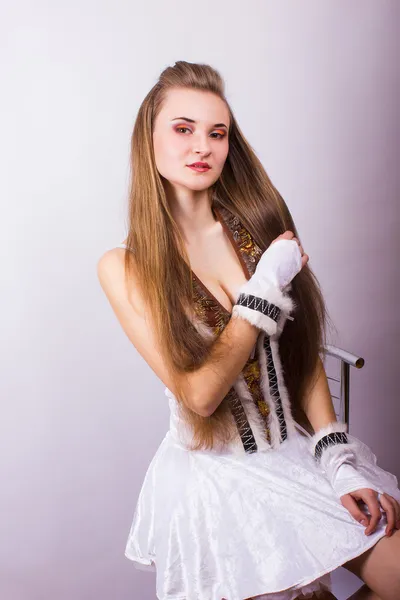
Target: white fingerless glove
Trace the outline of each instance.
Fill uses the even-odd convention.
[[[302,268],[302,258],[298,243],[294,240],[281,239],[269,246],[262,255],[253,274],[249,280],[239,288],[239,294],[232,311],[232,316],[238,316],[247,320],[253,325],[265,331],[270,336],[276,333],[278,320],[282,312],[286,313],[288,319],[294,320],[289,315],[296,307],[294,300],[282,292]]]
[[[310,450],[337,494],[339,498],[345,494],[364,488],[369,488],[381,493],[385,475],[394,476],[379,468],[376,464],[376,457],[362,442],[347,434],[347,424],[340,422],[333,422],[317,431],[310,439]],[[350,441],[349,436],[353,441]]]

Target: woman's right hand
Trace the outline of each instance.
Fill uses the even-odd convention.
[[[278,241],[282,239],[288,239],[296,241],[299,247],[300,252],[302,259],[302,264],[301,268],[302,268],[306,265],[309,260],[309,256],[308,255],[304,253],[304,250],[298,239],[294,235],[294,233],[289,230],[287,230],[282,234],[277,237],[271,244],[271,245]]]
[[[287,231],[277,237],[265,251],[260,258],[253,276],[255,282],[263,289],[264,287],[268,288],[271,284],[281,290],[288,285],[309,260],[309,256],[305,254],[301,245],[298,240],[291,231]]]
[[[285,313],[288,319],[295,320],[289,315],[296,307],[296,303],[290,295],[283,292],[284,288],[289,285],[292,280],[309,260],[302,247],[291,231],[286,231],[274,240],[261,256],[251,277],[239,289],[238,297],[231,313],[248,321],[257,328],[262,329],[270,336],[274,336],[278,330],[278,322],[281,312]]]

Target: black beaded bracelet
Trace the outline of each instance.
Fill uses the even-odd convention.
[[[250,294],[240,293],[236,302],[237,306],[238,305],[244,306],[250,309],[255,310],[262,313],[277,322],[279,318],[281,313],[281,309],[277,306],[273,304],[262,298],[260,298]]]
[[[331,445],[343,443],[341,444],[347,444],[348,440],[347,436],[345,432],[334,432],[326,435],[320,439],[316,445],[315,450],[315,457],[317,460],[320,459],[323,450],[327,448]]]

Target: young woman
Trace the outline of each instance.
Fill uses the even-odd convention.
[[[375,455],[359,440],[346,432],[346,425],[336,421],[322,360],[328,316],[318,283],[309,265],[290,213],[240,129],[226,99],[222,77],[211,66],[180,61],[165,69],[140,106],[132,137],[129,230],[125,242],[105,253],[98,262],[98,278],[118,319],[133,344],[164,384],[170,407],[170,427],[149,466],[136,507],[125,553],[138,568],[155,570],[158,600],[215,600],[331,598],[330,572],[342,564],[366,582],[357,598],[400,599],[400,494],[396,477],[377,466]]]

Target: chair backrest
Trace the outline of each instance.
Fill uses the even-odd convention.
[[[350,427],[349,415],[350,401],[350,367],[354,367],[359,369],[363,367],[365,363],[364,359],[338,347],[331,345],[324,346],[326,357],[324,363],[332,399],[336,415],[338,419],[346,423],[349,431]],[[333,374],[329,376],[328,372]]]

